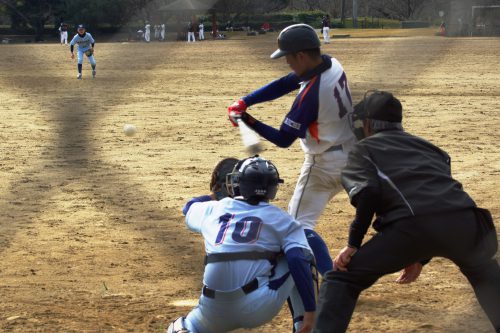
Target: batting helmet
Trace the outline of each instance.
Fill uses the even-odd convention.
[[[226,185],[232,197],[241,196],[247,201],[252,204],[257,204],[261,201],[266,201],[274,199],[278,189],[278,185],[284,181],[279,176],[278,170],[272,162],[256,156],[239,161],[234,168],[232,173],[227,175]]]
[[[301,51],[320,48],[321,43],[315,30],[310,25],[304,24],[295,24],[287,27],[281,31],[278,37],[278,48],[270,57],[274,59],[281,57],[287,54],[294,53]]]

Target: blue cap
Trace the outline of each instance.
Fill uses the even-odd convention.
[[[83,24],[79,24],[77,27],[77,29],[82,29],[80,28],[86,29],[85,25]]]

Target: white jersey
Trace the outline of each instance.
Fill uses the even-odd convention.
[[[302,82],[300,93],[302,99],[311,98],[317,100],[317,119],[308,128],[305,138],[300,138],[301,146],[305,153],[314,154],[321,153],[332,146],[341,145],[347,142],[351,145],[354,140],[354,136],[349,121],[349,115],[353,110],[353,106],[345,73],[343,67],[335,58],[331,58],[331,67],[327,70],[311,79],[310,81]]]
[[[207,254],[258,251],[285,252],[294,247],[309,248],[303,229],[297,221],[284,211],[270,204],[263,202],[256,206],[247,203],[243,201],[226,198],[224,200],[193,203],[186,216],[187,225],[190,229],[203,235]],[[272,266],[268,260],[239,260],[233,261],[211,263],[206,266],[204,276],[204,284],[213,289],[223,291],[231,291],[239,288],[257,277],[268,277],[272,272]]]
[[[76,34],[73,38],[70,43],[70,45],[74,45],[77,44],[78,46],[78,50],[82,52],[84,52],[89,49],[90,49],[92,44],[96,42],[95,41],[90,33],[86,32],[84,36],[83,37],[78,34]]]

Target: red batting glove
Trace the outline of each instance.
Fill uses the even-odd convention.
[[[234,127],[238,127],[237,120],[242,118],[244,113],[246,112],[247,106],[245,102],[241,99],[237,100],[239,101],[233,103],[232,105],[228,107],[228,116],[230,121],[233,125]]]

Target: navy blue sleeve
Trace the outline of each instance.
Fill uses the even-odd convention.
[[[314,287],[310,265],[310,261],[308,261],[304,253],[304,249],[299,247],[295,247],[290,249],[285,253],[291,274],[293,278],[302,301],[306,312],[311,312],[315,311],[316,307]]]
[[[282,130],[278,130],[259,121],[255,120],[250,126],[260,135],[269,141],[282,148],[286,148],[292,145],[292,144],[297,138],[297,136],[291,133]]]
[[[189,210],[189,209],[193,203],[200,202],[204,202],[213,200],[213,198],[209,195],[204,195],[202,196],[193,198],[187,202],[185,206],[183,208],[183,214],[186,215]]]
[[[304,231],[306,235],[307,240],[310,247],[313,252],[316,262],[316,266],[319,273],[323,276],[328,271],[333,269],[333,262],[326,244],[319,234],[313,230],[309,229],[305,229]]]
[[[249,106],[260,103],[276,99],[293,91],[300,88],[300,78],[295,74],[290,72],[290,74],[272,82],[253,92],[242,98],[247,106]]]
[[[317,121],[319,109],[319,88],[320,76],[315,76],[308,84],[297,96],[289,112],[286,116],[282,124],[280,129],[301,138],[305,138],[307,130],[310,126]],[[312,130],[311,133],[314,137],[316,131]]]

